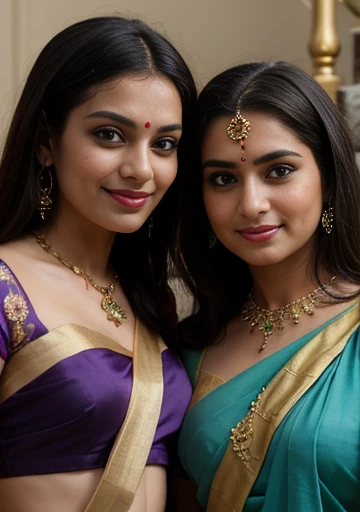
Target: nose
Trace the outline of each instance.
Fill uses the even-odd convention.
[[[147,144],[140,144],[140,143],[130,147],[128,147],[123,154],[123,159],[119,171],[120,176],[125,179],[132,179],[140,183],[144,183],[154,178],[153,169],[151,163],[151,151]]]
[[[239,214],[249,219],[254,220],[260,215],[270,211],[270,202],[267,191],[267,187],[259,180],[254,177],[244,181],[242,185],[239,199],[238,210]]]

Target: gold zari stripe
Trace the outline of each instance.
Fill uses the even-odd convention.
[[[295,355],[273,379],[262,394],[261,401],[252,419],[253,433],[247,453],[248,457],[242,460],[234,453],[232,443],[230,443],[213,480],[206,510],[210,512],[238,512],[242,511],[247,498],[259,473],[274,433],[286,415],[304,394],[316,381],[337,356],[341,353],[350,337],[360,325],[360,304],[354,308],[324,329],[300,350]]]
[[[56,364],[67,358],[77,354],[83,351],[95,348],[103,348],[111,350],[132,358],[132,353],[110,338],[102,334],[82,326],[72,324],[68,324],[59,327],[49,332],[37,339],[29,343],[18,352],[6,363],[0,379],[0,404],[15,393]]]
[[[163,393],[163,377],[161,352],[164,347],[162,339],[157,335],[150,333],[139,321],[136,330],[134,349],[133,372],[133,384],[129,407],[123,424],[118,434],[107,464],[99,484],[85,512],[127,512],[130,508],[147,461],[160,415]]]
[[[188,408],[187,413],[205,396],[226,382],[224,379],[215,375],[210,373],[203,370],[199,370],[195,388],[192,397],[191,401]]]

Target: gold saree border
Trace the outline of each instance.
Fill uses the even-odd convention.
[[[193,393],[192,398],[188,407],[187,413],[205,396],[216,389],[222,385],[227,382],[225,380],[211,373],[200,369],[198,372],[198,375],[195,387]]]
[[[163,374],[161,353],[165,346],[161,338],[147,329],[141,323],[137,321],[134,347],[133,370],[133,383],[129,407],[123,424],[118,434],[100,482],[85,512],[127,512],[131,506],[148,458],[160,415],[163,395]]]
[[[233,450],[230,442],[212,483],[206,512],[238,512],[242,511],[247,498],[260,471],[274,433],[286,415],[304,394],[316,381],[330,364],[343,350],[349,338],[353,334],[360,324],[360,305],[358,305],[326,327],[301,349],[290,360],[271,381],[263,393],[258,411],[254,414],[253,423],[253,435],[250,446],[248,461],[242,461]]]
[[[97,348],[103,348],[108,349],[132,358],[132,353],[110,338],[102,334],[82,326],[73,324],[66,324],[48,332],[44,335],[29,343],[13,356],[5,365],[0,378],[0,404],[19,390],[56,364],[65,359],[86,350]]]

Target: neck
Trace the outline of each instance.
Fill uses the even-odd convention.
[[[65,214],[59,215],[46,225],[44,229],[39,229],[37,232],[45,237],[51,246],[65,259],[73,264],[78,266],[81,270],[88,274],[97,282],[104,284],[108,281],[113,279],[115,273],[109,269],[109,258],[111,250],[115,237],[115,233],[86,222],[77,222],[76,217],[66,218],[69,217]]]
[[[253,298],[255,303],[262,308],[272,310],[282,307],[307,295],[319,287],[309,263],[309,258],[304,258],[301,262],[297,261],[295,266],[290,262],[284,262],[266,267],[250,267],[253,280]],[[325,278],[325,284],[329,280]]]

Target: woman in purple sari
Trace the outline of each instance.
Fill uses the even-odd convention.
[[[196,96],[193,79],[181,56],[164,38],[139,21],[112,16],[81,21],[56,35],[40,54],[28,78],[10,126],[0,167],[0,496],[1,512],[157,511],[164,509],[168,439],[180,424],[190,397],[190,387],[181,365],[168,347],[175,341],[175,317],[167,281],[168,249],[176,212],[177,174],[185,165],[190,116]]]

